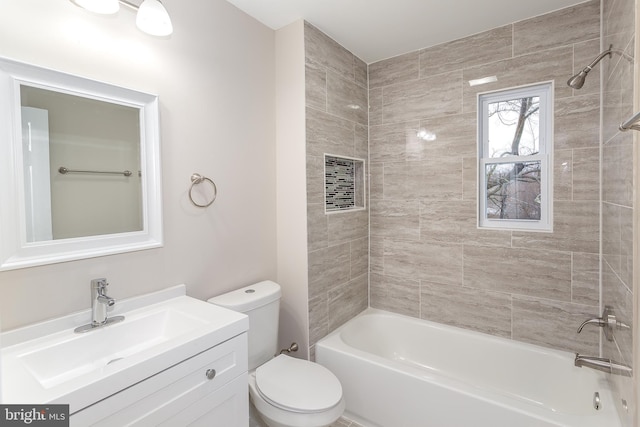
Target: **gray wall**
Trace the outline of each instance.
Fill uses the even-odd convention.
[[[617,54],[603,61],[603,138],[602,153],[603,157],[602,204],[602,303],[613,307],[621,321],[630,325],[633,321],[633,238],[635,234],[633,218],[634,176],[634,132],[620,132],[617,125],[634,114],[634,65],[632,60]],[[634,53],[635,17],[635,0],[603,1],[603,45],[606,49],[610,44],[632,57]],[[614,343],[603,338],[603,356],[632,365],[632,340],[633,334],[630,330],[616,332]],[[615,402],[620,413],[628,426],[632,425],[631,418],[633,397],[632,382],[631,378],[611,377],[617,397]],[[631,406],[628,412],[622,408],[622,398]]]
[[[583,89],[575,92],[565,84],[568,78],[600,52],[600,1],[589,2],[455,41],[406,54],[369,65],[371,194],[370,306],[549,347],[598,355],[598,331],[592,328],[577,336],[576,327],[586,318],[599,312],[599,74],[594,70]],[[554,233],[480,230],[476,228],[476,93],[551,80],[555,81]],[[471,88],[468,80],[496,75],[499,81]],[[420,141],[415,135],[421,127],[436,133],[436,141]]]
[[[363,310],[368,307],[368,250],[369,214],[368,209],[350,212],[343,212],[325,215],[324,208],[324,153],[368,159],[367,65],[313,26],[305,22],[306,103],[307,212],[309,276],[309,301],[310,343],[312,358],[314,344],[331,331]]]

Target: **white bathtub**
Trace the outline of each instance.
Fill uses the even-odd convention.
[[[578,368],[573,365],[574,354],[549,349],[373,309],[369,309],[316,344],[316,361],[332,370],[341,381],[346,402],[345,416],[368,426],[399,427],[519,427],[564,426],[579,427],[616,427],[621,426],[604,373],[587,368]],[[601,403],[599,411],[593,407],[594,391],[599,393]]]

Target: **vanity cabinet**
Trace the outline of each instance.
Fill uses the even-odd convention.
[[[247,358],[247,333],[242,333],[236,337],[214,346],[144,380],[70,415],[70,426],[84,427],[89,426],[185,426],[246,427],[249,420]]]

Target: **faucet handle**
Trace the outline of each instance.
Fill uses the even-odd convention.
[[[106,288],[109,284],[106,278],[99,278],[91,280],[91,288],[96,290],[99,292],[98,293],[102,294],[106,292]]]
[[[577,333],[581,333],[583,328],[588,324],[594,324],[599,327],[604,327],[608,324],[607,323],[603,318],[599,317],[595,318],[593,318],[585,320],[579,327],[577,331]]]
[[[612,307],[607,305],[604,309],[602,316],[600,317],[589,319],[583,322],[578,328],[577,332],[580,333],[584,327],[588,324],[595,324],[596,326],[604,328],[604,332],[605,336],[608,341],[613,341],[613,335],[616,330],[630,329],[630,326],[618,320],[615,315],[614,311]]]

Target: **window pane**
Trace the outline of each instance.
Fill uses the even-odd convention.
[[[494,219],[541,220],[541,187],[540,183],[541,175],[541,161],[534,162],[487,164],[485,169],[486,177],[486,218]]]
[[[539,115],[540,97],[534,96],[504,101],[488,103],[488,153],[488,157],[495,158],[507,155],[516,155],[525,156],[539,153]]]

